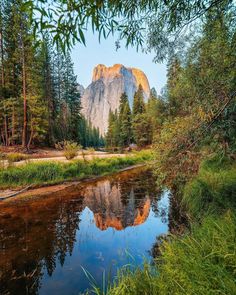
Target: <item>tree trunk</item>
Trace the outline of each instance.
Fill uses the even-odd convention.
[[[5,86],[5,76],[4,61],[4,55],[3,40],[3,25],[1,21],[0,28],[0,42],[1,58],[1,65],[2,69],[1,74],[1,80],[2,88],[6,87]],[[1,10],[0,12],[1,14]],[[2,17],[1,18],[2,20]]]
[[[9,145],[8,132],[8,122],[7,115],[4,115],[4,124],[5,138],[5,145],[8,146]]]
[[[5,131],[1,130],[1,134],[2,140],[3,145],[5,145],[5,141],[4,132]]]
[[[27,144],[27,150],[31,149],[30,148],[31,143],[33,138],[34,132],[34,128],[32,119],[32,115],[31,118],[31,130],[29,140]]]
[[[15,108],[13,105],[12,116],[12,145],[16,144],[15,143]]]
[[[22,39],[22,77],[23,95],[23,113],[24,111],[23,120],[23,124],[22,141],[22,146],[23,148],[27,148],[27,136],[28,126],[27,109],[27,103],[26,86],[26,77],[25,60],[25,52],[24,43]]]

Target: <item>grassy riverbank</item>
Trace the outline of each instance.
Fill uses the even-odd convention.
[[[14,166],[0,170],[0,189],[13,188],[33,184],[37,185],[46,184],[50,184],[77,179],[79,179],[112,173],[126,167],[142,163],[152,159],[152,155],[150,151],[142,151],[134,154],[127,155],[126,157],[118,157],[103,159],[94,158],[93,160],[88,161],[78,160],[74,160],[68,163],[46,162],[29,163],[16,167]]]
[[[220,161],[215,159],[206,161],[202,164],[197,176],[185,186],[182,201],[182,205],[186,208],[191,224],[191,228],[184,236],[180,237],[173,236],[161,245],[161,256],[156,261],[156,266],[146,264],[143,269],[130,270],[125,269],[121,271],[113,287],[109,288],[107,294],[117,295],[146,294],[214,294],[236,294],[236,216],[235,212],[236,200],[236,164],[228,161]]]

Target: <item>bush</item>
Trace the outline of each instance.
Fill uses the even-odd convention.
[[[198,125],[200,120],[196,112],[194,112],[194,115],[189,115],[182,117],[177,117],[172,121],[167,121],[164,123],[159,135],[156,137],[154,149],[155,151],[156,173],[158,176],[158,180],[160,184],[163,184],[169,187],[174,187],[180,184],[185,183],[195,175],[197,174],[202,156],[201,152],[189,148],[189,140],[192,136]]]
[[[28,159],[28,155],[27,155],[20,153],[8,153],[10,154],[6,154],[8,155],[6,156],[9,163],[17,162]]]
[[[78,151],[82,149],[82,146],[76,143],[77,142],[66,141],[62,141],[64,142],[60,142],[54,146],[58,149],[64,151],[64,155],[68,161],[74,158],[78,155]]]
[[[95,153],[95,149],[92,147],[88,147],[87,149],[86,147],[86,152],[89,154],[94,154]]]

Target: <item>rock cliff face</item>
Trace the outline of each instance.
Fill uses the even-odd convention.
[[[150,92],[149,82],[145,74],[141,70],[134,68],[128,68],[120,64],[116,64],[111,67],[107,67],[100,64],[94,68],[93,73],[92,82],[85,90],[81,98],[82,108],[82,112],[88,120],[90,120],[93,126],[98,127],[102,136],[106,133],[108,126],[108,117],[110,109],[114,112],[119,106],[120,95],[125,92],[129,99],[130,106],[132,106],[134,94],[140,84],[143,86],[145,100],[148,99]]]
[[[93,212],[94,216],[94,220],[97,227],[101,230],[105,230],[110,227],[118,230],[122,230],[127,227],[140,225],[145,222],[149,215],[151,206],[151,199],[147,196],[135,201],[134,200],[135,196],[132,188],[126,192],[128,197],[127,201],[125,204],[122,202],[121,183],[112,183],[108,180],[102,181],[102,186],[97,185],[97,186],[92,185],[86,187],[85,191],[83,191],[84,199],[84,204]]]

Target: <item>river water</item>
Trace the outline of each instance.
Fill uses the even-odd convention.
[[[43,195],[18,202],[0,205],[0,294],[14,294],[67,295],[80,294],[90,287],[90,282],[84,272],[90,273],[97,284],[101,286],[102,277],[114,278],[118,269],[127,264],[136,265],[141,265],[144,259],[150,260],[158,237],[168,232],[169,220],[169,208],[170,204],[168,192],[160,192],[155,183],[155,179],[150,171],[138,168],[81,185],[74,185],[61,191]]]

